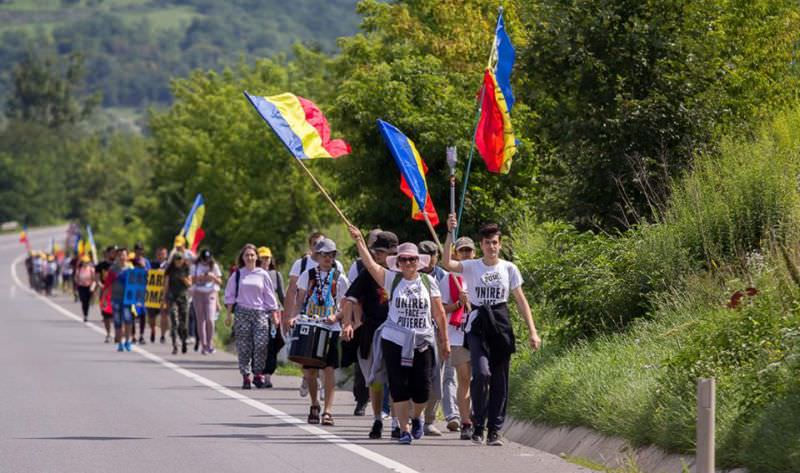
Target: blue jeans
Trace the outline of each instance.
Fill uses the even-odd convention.
[[[129,305],[125,305],[120,301],[112,301],[113,322],[115,328],[122,328],[123,323],[128,324],[133,324],[133,319],[132,314]]]

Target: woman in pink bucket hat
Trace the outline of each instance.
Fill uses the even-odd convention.
[[[349,229],[365,267],[376,282],[384,288],[388,297],[389,311],[387,319],[376,333],[373,342],[373,361],[371,373],[365,375],[369,385],[377,376],[378,372],[385,368],[395,412],[402,430],[399,443],[408,444],[424,435],[422,415],[431,391],[431,373],[436,364],[437,344],[433,321],[441,327],[447,326],[438,285],[436,279],[418,271],[428,265],[430,256],[421,254],[414,243],[403,243],[397,247],[397,254],[387,258],[387,268],[380,266],[372,257],[359,229],[351,225]],[[439,335],[438,354],[446,359],[450,350],[446,330],[440,330]],[[409,412],[409,399],[413,405],[413,413]],[[410,431],[408,425],[409,416],[412,424]]]

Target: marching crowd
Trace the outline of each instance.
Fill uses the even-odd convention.
[[[145,257],[144,245],[136,244],[132,250],[115,246],[106,247],[103,260],[94,265],[88,255],[63,257],[60,262],[53,256],[31,251],[26,261],[31,287],[49,295],[60,280],[80,304],[87,322],[92,299],[98,300],[108,343],[115,342],[117,352],[131,351],[132,344],[171,340],[173,354],[186,353],[190,342],[203,355],[215,354],[214,333],[218,314],[225,312],[224,324],[232,326],[243,389],[270,388],[280,350],[288,344],[289,359],[303,366],[300,395],[309,398],[308,423],[335,426],[333,414],[337,369],[353,365],[355,415],[364,415],[369,406],[374,419],[368,437],[377,440],[384,434],[384,420],[391,419],[390,436],[405,445],[426,436],[441,436],[435,421],[440,408],[448,430],[460,433],[460,438],[480,444],[503,445],[501,431],[506,415],[510,358],[516,347],[508,303],[512,297],[528,330],[528,342],[535,351],[541,345],[522,286],[522,277],[516,265],[499,257],[503,239],[498,225],[488,223],[480,228],[477,247],[472,239],[464,236],[451,241],[457,218],[450,214],[444,250],[432,241],[400,243],[393,232],[374,229],[365,239],[358,228],[348,228],[360,257],[346,271],[338,258],[336,243],[318,232],[309,236],[307,254],[292,264],[287,285],[275,267],[269,247],[243,246],[227,278],[208,248],[193,254],[182,235],[175,238],[173,249],[158,248],[152,261]],[[164,269],[161,307],[123,304],[128,270]]]

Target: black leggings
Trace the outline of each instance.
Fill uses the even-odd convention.
[[[401,366],[401,346],[387,340],[382,340],[382,346],[383,356],[388,376],[389,388],[393,402],[403,402],[411,399],[414,403],[421,404],[427,402],[431,391],[432,383],[431,382],[434,352],[432,347],[422,352],[414,350],[413,366],[409,367]]]
[[[81,304],[82,312],[85,318],[88,316],[91,299],[92,293],[90,287],[86,286],[77,286],[78,293]]]

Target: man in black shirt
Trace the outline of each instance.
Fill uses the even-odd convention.
[[[363,373],[369,373],[371,362],[371,346],[376,330],[386,319],[388,315],[388,297],[384,288],[377,284],[366,270],[362,269],[347,291],[343,309],[344,319],[342,323],[342,338],[347,341],[353,338],[355,328],[359,328],[357,334],[359,347],[357,356],[358,362]],[[370,248],[372,254],[377,263],[385,266],[387,257],[396,253],[399,241],[395,233],[383,231],[379,233]],[[370,397],[374,418],[373,426],[368,437],[376,439],[381,437],[383,425],[382,420],[383,382],[376,380],[370,387]],[[358,312],[362,314],[359,322],[353,314],[360,308]]]

